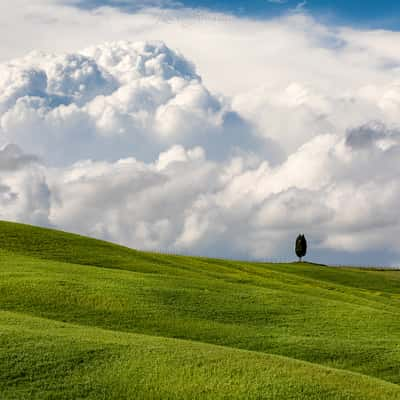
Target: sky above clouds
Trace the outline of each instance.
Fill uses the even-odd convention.
[[[325,2],[248,2],[242,10],[239,2],[203,2],[141,1],[15,0],[12,6],[0,3],[0,146],[0,218],[53,227],[98,237],[142,249],[253,259],[292,259],[294,237],[304,232],[309,241],[311,260],[331,263],[399,265],[400,217],[397,210],[400,203],[400,75],[399,34],[382,6],[364,4],[362,13],[356,18],[356,2],[335,2],[335,9]],[[262,6],[281,11],[256,12]],[[398,7],[389,1],[386,10]]]
[[[248,1],[238,0],[117,0],[69,0],[79,7],[86,9],[93,9],[105,6],[116,7],[125,12],[135,12],[144,7],[153,6],[175,8],[200,8],[216,12],[230,13],[237,16],[261,19],[282,15],[289,12],[307,12],[324,19],[366,27],[381,28],[395,28],[400,26],[400,3],[395,0],[384,0],[379,2],[374,0],[355,1],[341,0],[254,0]]]

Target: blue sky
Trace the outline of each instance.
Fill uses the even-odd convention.
[[[354,3],[342,0],[331,3],[320,0],[310,0],[300,8],[301,0],[276,1],[169,0],[14,0],[12,5],[0,1],[0,59],[0,196],[1,218],[51,227],[97,237],[141,249],[237,258],[290,260],[294,258],[293,241],[300,232],[307,235],[310,260],[336,264],[400,265],[400,107],[400,5],[391,1]],[[14,35],[7,35],[17,25]]]
[[[320,0],[254,0],[250,1],[236,0],[182,0],[176,1],[168,0],[78,0],[81,8],[94,8],[102,5],[115,6],[130,12],[137,10],[144,4],[158,5],[158,4],[178,6],[178,2],[185,7],[201,8],[257,18],[266,18],[301,9],[323,20],[374,29],[378,28],[396,30],[400,30],[400,2],[396,0],[386,0],[382,1],[368,0],[360,1],[338,0],[334,1]]]

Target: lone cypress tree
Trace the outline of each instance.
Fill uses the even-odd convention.
[[[306,255],[307,249],[307,242],[305,236],[302,234],[301,234],[296,238],[295,249],[296,254],[299,258],[300,263],[301,262],[303,257]]]

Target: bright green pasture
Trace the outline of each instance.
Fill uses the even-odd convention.
[[[144,253],[84,237],[17,224],[0,222],[0,399],[152,398],[167,399],[221,398],[290,399],[400,399],[400,273],[395,271],[369,271],[349,268],[338,269],[308,264],[261,264]]]

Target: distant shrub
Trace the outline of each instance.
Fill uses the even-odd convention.
[[[296,238],[295,249],[296,254],[299,258],[300,263],[301,262],[303,257],[306,255],[307,251],[307,242],[305,236],[302,234],[301,234]]]

